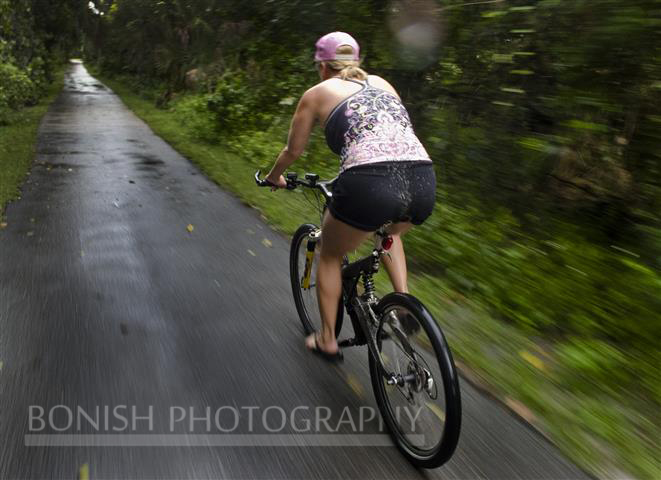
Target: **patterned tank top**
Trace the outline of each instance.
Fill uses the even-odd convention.
[[[360,90],[339,103],[328,116],[325,127],[325,135],[329,148],[341,157],[340,173],[355,166],[381,162],[400,161],[431,161],[430,157],[415,134],[407,111],[399,99],[394,94],[370,85],[368,81],[364,83],[354,80],[346,79],[362,86]]]

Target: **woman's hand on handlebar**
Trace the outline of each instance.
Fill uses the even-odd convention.
[[[266,180],[272,184],[271,191],[274,191],[280,188],[287,188],[287,183],[284,177],[284,176],[281,175],[277,178],[273,178],[270,176],[268,176],[264,179]]]

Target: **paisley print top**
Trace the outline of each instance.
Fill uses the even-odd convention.
[[[330,149],[341,157],[340,173],[355,166],[379,162],[400,161],[431,161],[428,154],[415,134],[407,111],[399,99],[390,92],[371,86],[367,81],[363,83],[348,79],[355,83],[359,83],[363,88],[337,105],[329,116],[325,126],[325,136]]]

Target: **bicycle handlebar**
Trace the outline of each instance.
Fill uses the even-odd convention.
[[[329,200],[332,196],[332,192],[330,188],[335,180],[318,182],[320,181],[300,180],[297,178],[291,178],[285,177],[286,183],[287,184],[286,189],[293,190],[300,186],[320,190],[324,196]],[[267,179],[260,179],[261,170],[257,170],[254,177],[258,187],[274,187],[275,185]]]

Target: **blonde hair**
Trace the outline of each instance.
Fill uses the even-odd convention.
[[[339,77],[343,79],[351,79],[366,80],[368,76],[367,72],[360,68],[360,60],[330,60],[323,62],[332,70],[339,73]],[[336,54],[347,55],[354,55],[354,49],[349,45],[339,45],[336,50]]]

